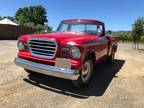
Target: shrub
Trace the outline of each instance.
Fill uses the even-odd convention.
[[[127,31],[121,31],[119,32],[113,32],[112,35],[118,37],[120,41],[124,42],[128,42],[132,41],[132,37],[131,32]]]

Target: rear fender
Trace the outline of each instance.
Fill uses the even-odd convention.
[[[114,42],[111,44],[111,48],[109,56],[110,55],[112,54],[112,53],[117,51],[117,46],[118,46],[116,42]]]

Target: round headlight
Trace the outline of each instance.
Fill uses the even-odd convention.
[[[24,43],[20,41],[19,40],[18,45],[19,50],[24,50],[25,48],[24,44],[22,44]]]
[[[71,50],[71,56],[74,58],[79,59],[81,55],[80,50],[78,47],[72,47]]]

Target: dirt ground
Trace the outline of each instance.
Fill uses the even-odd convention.
[[[14,64],[14,59],[17,53],[16,41],[0,41],[0,108],[144,108],[144,50],[132,50],[130,44],[125,44],[119,43],[118,51],[116,55],[116,59],[113,65],[109,65],[105,63],[100,63],[94,67],[96,67],[93,77],[92,83],[88,87],[81,89],[77,89],[72,86],[71,81],[42,75],[37,75],[31,76],[26,73],[23,69],[19,67]]]

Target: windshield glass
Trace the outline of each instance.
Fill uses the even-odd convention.
[[[97,24],[93,23],[88,23],[74,22],[62,22],[58,28],[57,31],[60,32],[78,32],[82,33],[95,34],[97,33],[97,27],[98,29]]]

